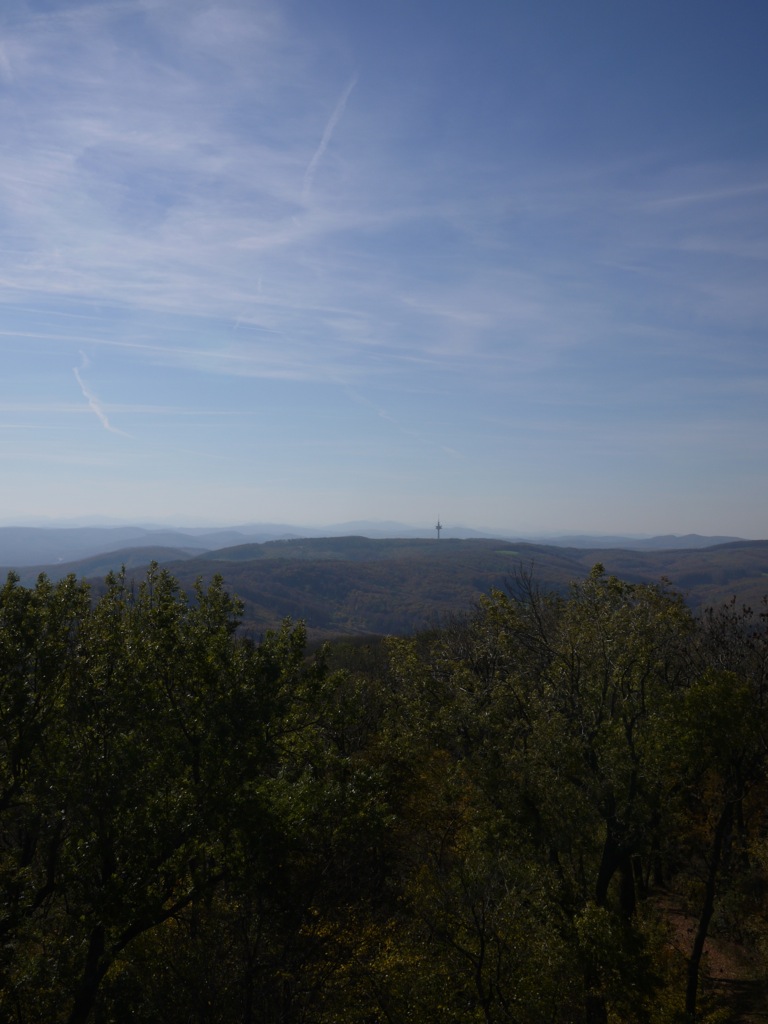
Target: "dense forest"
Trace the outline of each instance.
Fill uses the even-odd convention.
[[[17,1024],[138,1022],[272,1024],[401,1024],[674,1022],[756,1020],[768,966],[768,609],[729,604],[697,614],[664,585],[621,581],[598,567],[564,593],[540,590],[528,574],[428,632],[379,641],[335,642],[308,655],[304,627],[288,621],[258,641],[237,629],[244,610],[218,577],[185,593],[172,574],[153,565],[139,586],[117,573],[96,594],[74,576],[25,587],[11,574],[0,593],[0,1019]],[[728,949],[744,968],[738,987],[718,981],[714,948]]]
[[[666,578],[693,611],[720,605],[736,596],[739,602],[759,606],[768,584],[768,541],[743,541],[705,546],[641,550],[568,547],[488,539],[374,539],[357,536],[302,538],[236,545],[195,554],[172,548],[142,546],[108,551],[69,563],[19,566],[10,563],[0,577],[13,570],[24,585],[32,587],[42,571],[54,582],[72,574],[89,580],[95,593],[99,593],[105,576],[123,566],[139,579],[153,561],[162,565],[191,593],[196,579],[223,575],[242,601],[243,626],[255,636],[279,627],[286,616],[304,622],[311,645],[343,636],[403,635],[434,627],[448,615],[460,614],[493,589],[505,590],[511,578],[524,567],[546,589],[566,594],[571,580],[584,577],[596,562],[604,564],[608,573],[630,583],[652,583]]]

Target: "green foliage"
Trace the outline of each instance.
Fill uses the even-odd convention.
[[[464,1022],[668,1024],[717,1012],[707,985],[705,943],[721,933],[768,954],[768,829],[766,825],[766,618],[730,606],[696,620],[666,587],[625,583],[596,568],[565,595],[544,594],[524,575],[511,595],[492,591],[472,613],[416,637],[340,645],[307,657],[305,629],[287,622],[255,644],[237,631],[244,609],[218,578],[185,594],[172,576],[153,566],[138,587],[113,574],[96,596],[72,577],[25,588],[11,575],[0,593],[0,1015],[13,1024],[66,1021],[208,1022]],[[686,947],[668,933],[670,900],[687,909],[692,931]]]

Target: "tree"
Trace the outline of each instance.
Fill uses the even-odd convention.
[[[297,668],[286,649],[302,650],[303,635],[294,643],[288,626],[280,638],[256,647],[234,639],[240,609],[218,578],[188,601],[171,576],[153,566],[137,590],[123,576],[109,576],[104,594],[91,604],[87,589],[70,579],[54,587],[42,577],[34,591],[24,591],[12,577],[0,596],[0,652],[3,693],[2,819],[6,952],[1,1000],[7,1018],[85,1021],[126,964],[127,952],[138,938],[177,918],[208,896],[241,864],[245,846],[253,857],[253,836],[270,834],[270,806],[259,789],[260,771],[275,764],[274,743],[270,736],[270,713],[287,673]]]
[[[768,888],[765,869],[766,620],[730,607],[696,621],[668,589],[608,578],[599,566],[564,597],[543,593],[525,576],[511,594],[492,593],[466,616],[414,637],[306,656],[304,627],[288,622],[256,643],[238,633],[240,606],[218,578],[185,596],[171,575],[153,566],[139,585],[113,574],[96,597],[73,578],[26,589],[11,575],[0,594],[0,1016],[13,1024],[130,1020],[229,1024],[369,1024],[386,1021],[515,1024],[669,1023],[678,1013],[697,1020],[704,943],[711,930]],[[698,927],[687,965],[665,951],[652,883],[672,884],[696,912]],[[765,916],[755,911],[748,926],[765,936]]]
[[[604,1022],[612,1005],[626,1021],[647,1017],[656,980],[644,925],[636,914],[639,867],[652,856],[654,835],[662,828],[663,795],[669,782],[661,753],[659,727],[668,694],[685,683],[685,647],[694,625],[680,599],[659,587],[632,585],[607,577],[599,566],[564,599],[541,594],[531,585],[512,598],[498,593],[481,603],[476,615],[439,633],[419,664],[417,646],[399,647],[398,666],[412,678],[412,691],[403,697],[404,710],[433,749],[437,745],[449,759],[442,778],[464,781],[452,803],[472,807],[471,818],[494,822],[493,838],[467,840],[463,828],[442,830],[441,857],[430,855],[419,876],[430,891],[452,896],[447,919],[475,921],[473,945],[463,944],[467,967],[488,945],[490,916],[480,930],[469,892],[484,891],[493,904],[491,879],[509,876],[511,863],[530,878],[545,879],[547,914],[550,949],[569,950],[570,962],[543,952],[534,972],[540,981],[553,970],[552,985],[580,970],[582,979],[567,986],[587,1022]],[[500,992],[522,992],[509,934],[492,938],[508,955],[502,981],[492,987],[498,998],[493,1012],[475,960],[475,986],[486,1017],[502,1013]],[[519,935],[537,933],[526,903],[519,910]],[[480,863],[490,888],[476,890]],[[499,905],[507,916],[513,905],[506,897]],[[459,850],[472,850],[471,869]],[[571,1020],[580,1011],[570,1003]]]

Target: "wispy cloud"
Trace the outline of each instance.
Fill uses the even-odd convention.
[[[12,83],[13,79],[13,74],[11,64],[1,40],[0,42],[0,79],[4,81],[8,84]]]
[[[310,197],[317,169],[326,151],[334,133],[343,115],[350,96],[357,82],[357,74],[351,79],[339,98],[333,111],[326,124],[319,144],[308,164],[304,176],[302,195],[302,200],[305,204]]]
[[[522,159],[496,161],[484,151],[419,141],[402,100],[373,100],[352,69],[318,61],[320,45],[286,22],[280,5],[198,1],[185,19],[178,0],[141,2],[142,38],[124,37],[132,3],[86,4],[11,26],[3,43],[14,86],[0,102],[5,144],[0,159],[0,200],[4,201],[8,253],[0,253],[0,296],[28,303],[85,300],[94,308],[125,311],[113,333],[86,330],[78,344],[119,346],[138,363],[179,367],[234,377],[354,382],[386,372],[404,377],[414,368],[500,379],[508,371],[533,373],[577,351],[590,356],[606,337],[617,338],[631,320],[637,274],[648,275],[637,330],[665,317],[665,329],[704,309],[711,331],[747,311],[757,321],[768,304],[759,280],[707,270],[700,257],[712,251],[726,259],[764,244],[744,224],[760,222],[765,177],[759,168],[722,166],[709,172],[690,166],[638,176],[633,161],[529,164]],[[700,223],[702,201],[732,222]],[[162,330],[135,326],[155,313],[165,316]],[[90,408],[94,409],[81,365],[76,377]],[[342,119],[355,117],[355,132],[340,131]],[[328,97],[347,80],[328,116]]]
[[[376,417],[389,424],[398,433],[425,450],[436,451],[441,451],[453,459],[462,459],[466,458],[464,453],[453,447],[443,444],[436,432],[431,433],[427,430],[415,428],[406,424],[402,419],[390,413],[378,403],[373,401],[358,391],[344,386],[343,391],[352,402],[374,413]]]
[[[80,370],[85,369],[91,364],[86,355],[81,352],[82,360],[81,368],[74,368],[73,373],[90,408],[107,431],[121,436],[128,437],[132,436],[113,426],[110,422],[101,402],[86,385],[82,377]]]
[[[653,200],[649,203],[649,207],[665,208],[726,202],[748,198],[762,194],[768,193],[768,181],[754,183],[738,184],[709,191],[694,192],[678,195],[667,196]]]

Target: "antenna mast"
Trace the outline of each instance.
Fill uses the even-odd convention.
[[[443,528],[439,518],[439,515],[438,518],[435,528],[437,532],[437,538],[439,542],[440,537],[440,533]]]

